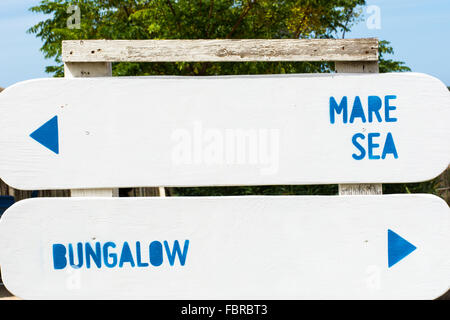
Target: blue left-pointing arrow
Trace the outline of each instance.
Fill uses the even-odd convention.
[[[30,137],[45,147],[57,154],[59,154],[59,146],[58,123],[58,118],[59,117],[55,116],[45,123],[40,127],[30,134]]]

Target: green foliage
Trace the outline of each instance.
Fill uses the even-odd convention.
[[[253,38],[329,38],[348,31],[354,22],[358,21],[361,12],[360,7],[366,1],[360,0],[307,0],[285,1],[250,0],[246,1],[214,0],[205,1],[171,0],[81,0],[76,1],[60,0],[42,0],[38,6],[32,7],[30,11],[50,14],[49,18],[30,28],[29,32],[35,34],[45,42],[41,50],[47,58],[54,58],[58,65],[47,67],[46,71],[57,76],[63,76],[63,69],[61,61],[61,41],[75,39],[205,39],[236,38],[240,39]],[[305,63],[285,62],[263,63],[184,63],[119,63],[113,65],[113,74],[120,76],[149,75],[212,75],[323,72],[330,72],[334,65],[327,63]],[[81,11],[81,29],[67,29],[67,20],[69,16],[67,9],[71,5],[77,5]]]
[[[172,188],[171,194],[177,196],[220,196],[225,195],[229,196],[242,195],[336,195],[338,192],[338,185],[308,185],[304,186],[292,185],[288,186],[256,186],[248,187],[250,186],[227,187],[206,187],[184,188]]]
[[[29,9],[34,12],[47,14],[48,18],[27,30],[43,40],[42,51],[46,58],[54,58],[56,65],[47,67],[46,71],[56,76],[63,76],[63,65],[61,59],[61,40],[90,39],[240,39],[260,38],[264,39],[281,38],[332,38],[343,37],[361,17],[361,6],[365,4],[365,0],[305,0],[283,1],[251,0],[244,1],[218,0],[195,1],[177,0],[41,0],[40,4]],[[182,62],[178,63],[113,63],[113,74],[117,76],[160,75],[226,75],[249,74],[311,73],[331,72],[335,66],[331,63],[287,62],[215,63],[197,63]],[[237,187],[174,188],[170,191],[174,195],[248,195],[252,194],[271,195],[292,195],[296,194],[313,195],[337,194],[337,185],[320,185],[316,186],[271,186]],[[380,41],[380,72],[411,71],[404,63],[384,58],[389,54],[393,54],[393,50],[388,41]],[[384,185],[384,192],[435,192],[435,180],[419,184],[411,184]],[[77,5],[81,11],[81,22],[80,29],[69,29],[66,23],[70,15],[67,11],[69,5]]]
[[[437,188],[439,187],[440,179],[436,177],[435,179],[428,181],[420,183],[400,184],[383,184],[383,194],[408,193],[429,193],[438,195]]]

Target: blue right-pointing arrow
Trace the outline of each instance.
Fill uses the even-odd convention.
[[[388,264],[389,268],[391,267],[403,259],[415,250],[417,247],[413,245],[409,242],[391,230],[388,230]]]
[[[59,154],[58,120],[57,116],[55,116],[40,127],[30,134],[31,139],[32,138],[45,147],[57,154]]]

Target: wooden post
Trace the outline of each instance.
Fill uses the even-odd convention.
[[[107,62],[78,62],[74,63],[70,62],[65,62],[64,66],[65,78],[86,77],[108,77],[112,76],[112,67],[111,63]],[[104,197],[111,197],[118,196],[118,189],[71,189],[71,197],[87,197],[91,196]]]
[[[371,61],[369,62],[335,62],[335,69],[337,73],[379,73],[379,68],[378,61]],[[339,184],[339,195],[382,195],[382,184]]]
[[[65,62],[64,65],[65,78],[86,77],[112,77],[112,66],[111,62]],[[119,197],[119,189],[71,189],[71,197],[87,197],[91,196],[108,197]],[[165,189],[164,187],[159,187],[159,196],[164,197],[166,196]],[[143,192],[139,192],[141,196]]]

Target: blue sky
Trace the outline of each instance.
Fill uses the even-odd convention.
[[[415,72],[427,73],[438,78],[450,87],[450,0],[370,0],[366,2],[368,6],[373,5],[380,7],[381,29],[369,29],[365,20],[353,28],[351,33],[346,34],[346,38],[372,37],[390,41],[395,51],[393,58],[405,62]]]
[[[394,59],[404,61],[415,72],[422,72],[435,76],[450,87],[450,43],[449,39],[450,23],[450,0],[368,0],[367,5],[376,5],[380,10],[379,29],[374,29],[377,23],[367,26],[367,20],[361,22],[353,28],[352,32],[347,34],[345,38],[374,37],[390,41],[395,51]],[[27,34],[26,31],[29,27],[42,20],[43,16],[29,12],[28,8],[39,3],[39,0],[0,0],[0,30],[2,30],[2,50],[0,50],[0,86],[5,87],[20,81],[35,78],[48,77],[49,75],[44,72],[45,66],[54,64],[53,61],[44,59],[43,55],[39,50],[42,42],[33,35]],[[373,17],[373,13],[366,13],[365,17]]]

